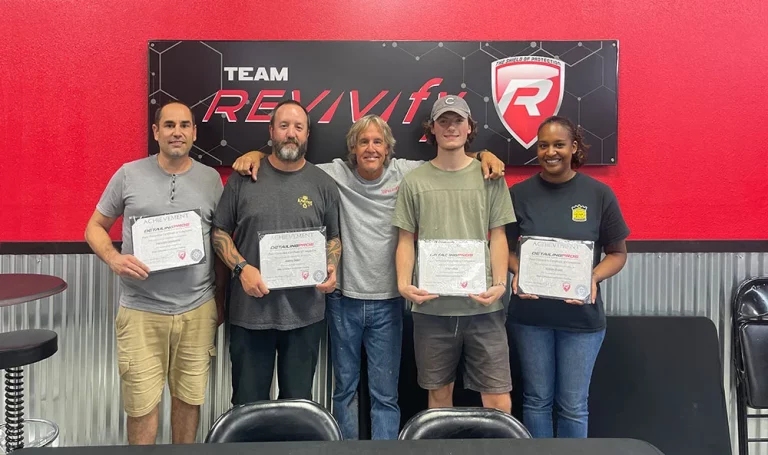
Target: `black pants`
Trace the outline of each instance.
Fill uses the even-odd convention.
[[[232,404],[236,405],[271,399],[269,395],[273,377],[276,350],[279,391],[279,399],[312,399],[312,385],[318,357],[319,342],[326,330],[326,324],[324,320],[304,327],[285,331],[275,330],[252,330],[234,325],[230,326],[230,356],[232,364],[232,385],[233,391]]]

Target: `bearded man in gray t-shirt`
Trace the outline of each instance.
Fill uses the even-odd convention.
[[[115,322],[119,368],[124,408],[128,415],[127,430],[129,444],[154,444],[159,420],[158,407],[167,378],[172,398],[172,439],[174,443],[194,443],[199,421],[199,408],[204,400],[211,358],[215,353],[214,339],[217,328],[223,319],[224,294],[228,272],[212,252],[210,235],[213,214],[222,191],[222,181],[217,171],[190,158],[189,152],[196,138],[194,117],[189,106],[174,100],[156,111],[153,131],[160,150],[159,154],[125,164],[112,177],[87,225],[85,236],[90,248],[120,277],[121,287],[119,307]],[[186,250],[184,243],[174,244],[173,255],[187,261],[184,267],[154,271],[134,255],[138,240],[132,237],[132,224],[143,217],[145,223],[167,219],[180,220],[172,225],[156,225],[158,230],[191,224],[202,231],[203,246]],[[122,215],[123,219],[121,252],[115,250],[108,232]]]
[[[330,347],[335,377],[334,400],[334,413],[345,439],[358,439],[358,406],[356,392],[360,377],[361,351],[364,344],[368,360],[368,373],[371,401],[372,439],[397,439],[400,420],[398,401],[398,384],[400,367],[404,301],[398,291],[394,259],[399,230],[391,225],[391,221],[400,183],[407,174],[425,162],[392,158],[396,142],[388,124],[378,115],[367,115],[356,121],[347,134],[347,158],[315,165],[336,181],[340,195],[340,220],[341,236],[344,243],[344,257],[338,270],[336,290],[327,296],[326,312],[331,338]],[[258,152],[250,152],[237,160],[233,166],[235,170],[258,181],[269,177],[271,171],[265,164],[264,155]],[[494,179],[503,176],[504,164],[489,152],[481,152],[484,174]],[[469,153],[473,158],[479,154]]]

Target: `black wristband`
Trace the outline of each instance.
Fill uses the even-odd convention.
[[[239,277],[244,267],[248,264],[247,261],[242,261],[242,262],[236,265],[233,270],[233,274],[235,277]]]

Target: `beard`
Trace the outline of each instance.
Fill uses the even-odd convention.
[[[273,147],[273,151],[280,160],[286,162],[296,162],[300,160],[305,156],[307,148],[307,142],[300,143],[295,139],[288,139],[281,142],[277,142]]]

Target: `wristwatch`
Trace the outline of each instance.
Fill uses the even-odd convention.
[[[234,267],[233,272],[234,277],[239,277],[243,269],[247,264],[247,261],[242,261],[242,262],[238,264]]]

